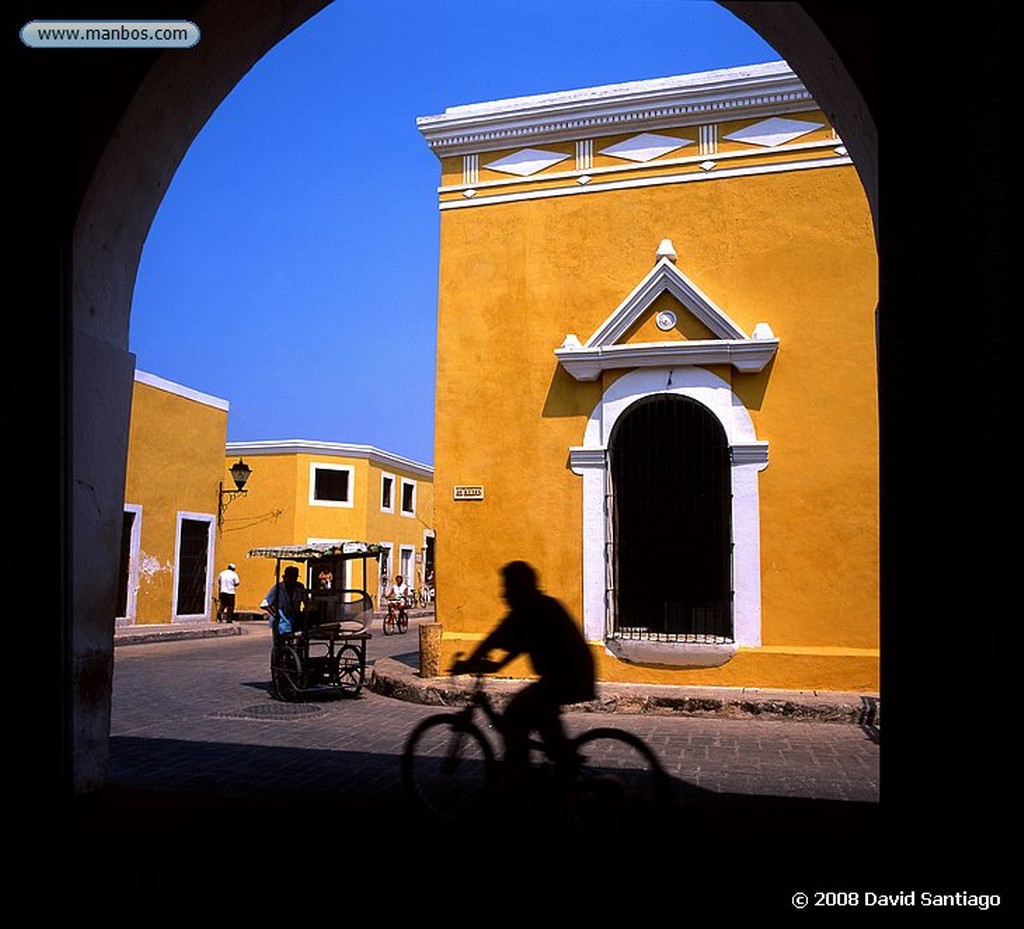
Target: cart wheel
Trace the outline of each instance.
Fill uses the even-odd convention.
[[[346,645],[339,650],[336,657],[336,679],[338,687],[347,694],[358,695],[362,688],[364,681],[364,659],[360,649],[352,645]]]
[[[383,631],[386,636],[389,636],[395,633],[396,622],[393,614],[389,611],[385,616],[382,623]]]
[[[305,683],[301,660],[295,649],[290,646],[283,646],[272,649],[271,658],[271,674],[274,690],[279,699],[286,701],[292,701],[298,698],[299,694],[305,689]]]
[[[397,624],[398,632],[402,634],[406,633],[408,626],[408,617],[406,611],[403,609],[399,611],[397,618]]]

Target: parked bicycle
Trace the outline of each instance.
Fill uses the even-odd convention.
[[[652,822],[671,807],[672,783],[652,749],[635,734],[613,727],[597,727],[568,740],[568,746],[557,752],[537,739],[530,742],[536,757],[532,769],[534,793],[543,801],[546,811],[563,815],[568,823],[584,826]],[[501,794],[501,765],[499,754],[475,718],[480,714],[491,730],[501,737],[503,717],[486,692],[484,674],[476,674],[467,706],[456,712],[436,714],[418,723],[406,741],[401,761],[402,779],[407,794],[420,809],[442,820],[460,820],[490,813]]]

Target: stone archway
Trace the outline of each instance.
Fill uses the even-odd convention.
[[[198,1],[176,12],[200,25],[204,39],[196,54],[93,56],[87,69],[70,53],[59,66],[68,72],[51,84],[52,100],[38,90],[36,102],[56,107],[67,86],[77,83],[81,107],[72,114],[79,127],[78,145],[68,154],[72,210],[62,201],[56,226],[39,245],[46,267],[56,267],[66,283],[57,301],[64,324],[64,381],[71,387],[64,404],[65,570],[61,639],[63,678],[69,688],[61,733],[64,777],[78,794],[103,786],[108,759],[112,636],[133,359],[128,350],[128,321],[136,272],[146,234],[174,172],[192,140],[226,94],[265,52],[328,4],[329,0],[249,0],[242,15],[231,0]],[[868,80],[851,75],[839,51],[863,14],[863,8],[817,4],[727,2],[723,5],[758,31],[779,50],[824,105],[849,146],[876,216],[875,139]],[[150,4],[137,4],[132,15],[144,19]]]

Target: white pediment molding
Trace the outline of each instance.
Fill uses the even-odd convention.
[[[766,323],[759,323],[750,337],[727,314],[704,294],[675,264],[677,257],[671,242],[664,239],[659,247],[655,265],[626,298],[585,342],[581,343],[576,335],[569,334],[561,346],[553,351],[561,364],[576,380],[595,381],[602,371],[610,369],[728,364],[743,372],[757,372],[765,367],[777,351],[779,342]],[[651,308],[654,302],[667,291],[713,334],[714,338],[703,340],[673,340],[643,343],[623,343],[619,341]]]

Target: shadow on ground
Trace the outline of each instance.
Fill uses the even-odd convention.
[[[358,916],[431,918],[449,913],[478,916],[546,912],[578,916],[630,916],[666,913],[666,898],[680,914],[792,912],[791,893],[814,887],[835,887],[854,874],[860,887],[870,880],[879,842],[878,805],[707,793],[676,782],[676,805],[663,822],[592,830],[553,825],[531,817],[486,822],[473,829],[445,826],[424,818],[408,805],[399,787],[398,758],[364,753],[123,738],[112,739],[121,783],[74,801],[75,899],[79,915],[136,917],[140,914],[299,920],[327,917],[343,922]]]

